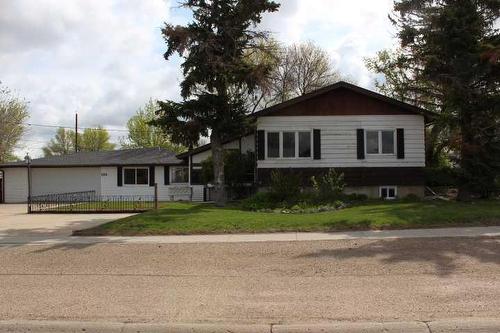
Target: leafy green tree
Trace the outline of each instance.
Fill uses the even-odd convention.
[[[375,85],[377,90],[383,94],[394,98],[426,109],[436,113],[432,120],[432,124],[426,129],[426,166],[431,167],[441,167],[449,164],[449,153],[457,149],[454,138],[458,135],[450,126],[449,120],[443,112],[443,92],[441,87],[433,83],[418,75],[413,68],[408,68],[401,50],[398,49],[394,50],[385,50],[379,51],[375,57],[365,59],[365,63],[368,69],[375,73],[383,74],[383,80],[375,79]]]
[[[25,127],[24,123],[29,117],[27,102],[15,96],[6,88],[0,86],[0,163],[17,159],[13,154],[14,149],[25,132]]]
[[[57,155],[65,155],[70,154],[75,152],[75,132],[72,130],[61,128],[59,128],[56,133],[55,137],[50,140],[48,144],[44,147],[42,149],[45,157]]]
[[[182,102],[169,101],[159,102],[160,109],[160,118],[156,123],[162,126],[175,143],[191,147],[199,140],[200,136],[210,136],[214,170],[215,201],[217,205],[224,205],[226,200],[224,170],[223,140],[246,131],[249,122],[246,116],[246,96],[258,86],[265,78],[270,69],[267,63],[261,64],[253,64],[247,60],[249,50],[258,49],[259,43],[267,37],[267,33],[255,31],[255,26],[261,21],[263,13],[276,11],[280,5],[270,0],[187,0],[182,4],[193,11],[193,21],[185,26],[173,26],[167,23],[161,31],[168,46],[164,57],[168,60],[176,51],[183,59],[182,67],[184,76],[181,86]]]
[[[107,130],[100,126],[96,128],[89,128],[85,129],[83,133],[79,136],[78,147],[78,151],[98,151],[115,150],[116,145],[110,142],[110,136]]]
[[[168,136],[163,131],[160,127],[154,126],[150,123],[156,119],[156,112],[158,108],[157,103],[150,99],[144,106],[137,111],[135,115],[130,118],[127,123],[127,127],[129,132],[127,139],[122,139],[120,144],[124,148],[152,148],[161,147],[175,152],[180,153],[186,150],[184,146],[172,143]]]
[[[430,83],[430,88],[438,87],[442,97],[442,114],[450,127],[458,132],[459,162],[461,169],[458,199],[466,200],[476,193],[487,196],[490,192],[500,169],[500,92],[500,64],[498,60],[500,52],[500,35],[494,24],[499,19],[500,2],[488,0],[396,0],[394,6],[394,15],[391,19],[398,29],[398,36],[401,45],[400,66],[412,72],[416,81]]]

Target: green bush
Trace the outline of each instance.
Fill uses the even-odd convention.
[[[315,176],[311,177],[311,181],[313,188],[315,194],[320,202],[331,202],[337,200],[341,195],[345,187],[344,177],[344,173],[337,173],[332,167],[326,174],[320,177],[316,178]]]
[[[231,197],[238,199],[244,197],[249,191],[248,183],[253,183],[253,177],[255,162],[255,155],[252,151],[245,154],[241,154],[236,150],[226,150],[224,153],[224,166],[225,182]],[[203,183],[206,184],[212,182],[214,177],[212,156],[202,161],[202,169],[201,174]]]
[[[298,175],[290,174],[285,174],[278,170],[273,170],[271,174],[270,192],[274,197],[275,201],[280,202],[286,202],[290,204],[295,203],[299,196],[301,188],[300,178]]]
[[[459,177],[459,173],[458,169],[449,167],[439,167],[435,168],[425,168],[424,170],[425,182],[427,186],[435,187],[450,186],[457,186]]]
[[[241,201],[240,207],[245,210],[249,210],[256,211],[264,209],[272,209],[276,208],[278,203],[276,199],[272,193],[268,192],[258,192],[250,197]]]
[[[409,194],[407,195],[402,199],[405,201],[412,201],[410,202],[416,201],[420,201],[421,199],[417,195],[413,194]]]
[[[352,193],[347,195],[346,194],[346,199],[351,202],[353,202],[366,201],[368,198],[369,197],[365,194]]]

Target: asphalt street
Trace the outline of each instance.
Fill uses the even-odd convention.
[[[281,242],[180,244],[104,244],[0,245],[0,320],[70,320],[85,321],[210,323],[225,322],[252,323],[317,323],[342,320],[355,321],[378,321],[431,320],[450,318],[500,318],[500,237],[480,237],[476,238],[439,238]]]

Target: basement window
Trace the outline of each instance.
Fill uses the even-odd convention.
[[[389,200],[396,199],[397,195],[397,187],[395,186],[381,186],[379,189],[379,196],[380,198]]]

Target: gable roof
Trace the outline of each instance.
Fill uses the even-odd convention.
[[[378,101],[380,101],[397,108],[399,113],[402,114],[406,113],[423,115],[427,117],[433,115],[429,111],[401,101],[395,99],[375,92],[343,81],[340,81],[335,83],[289,100],[269,107],[249,115],[255,117],[270,116],[282,110],[327,94],[344,89]]]
[[[32,159],[31,164],[32,167],[86,167],[109,166],[144,165],[164,165],[181,164],[183,161],[177,158],[175,153],[166,149],[156,148],[140,148],[138,149],[129,149],[108,151],[86,152],[80,152],[71,154]],[[26,161],[20,161],[0,164],[0,168],[5,167],[26,167]]]
[[[415,106],[375,92],[343,81],[340,81],[295,98],[286,101],[269,107],[253,113],[248,116],[253,117],[272,116],[285,109],[327,94],[342,89],[346,89],[347,90],[375,100],[383,102],[397,108],[400,114],[414,114],[423,115],[427,121],[428,119],[433,117],[433,113],[427,110]],[[189,151],[177,155],[178,158],[185,158],[191,155],[197,154],[211,149],[210,143],[209,143]],[[251,133],[246,133],[243,135],[223,141],[223,144],[253,134]]]

